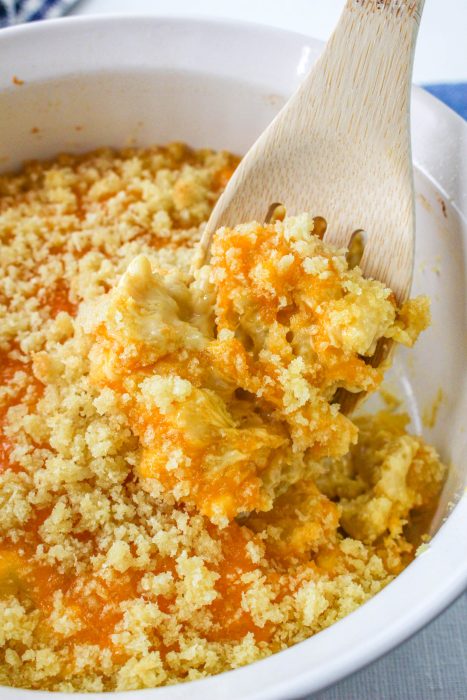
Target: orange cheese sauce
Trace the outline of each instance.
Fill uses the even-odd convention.
[[[41,290],[40,299],[49,309],[50,317],[54,318],[61,312],[66,312],[71,316],[75,316],[77,309],[77,304],[72,302],[70,299],[70,291],[68,286],[63,280],[59,280],[53,288],[44,288]]]
[[[110,648],[114,656],[121,659],[127,656],[125,649],[113,643],[112,636],[123,615],[119,605],[138,596],[139,586],[143,573],[131,569],[109,582],[96,577],[62,575],[53,567],[34,562],[34,549],[38,542],[37,531],[48,513],[40,513],[29,522],[26,532],[27,543],[18,548],[4,547],[0,548],[0,597],[14,595],[24,604],[40,611],[44,618],[49,617],[54,608],[54,597],[57,592],[63,594],[63,603],[68,611],[79,623],[79,630],[67,636],[66,642],[70,647],[74,644],[95,644],[103,648]],[[215,586],[217,598],[206,610],[212,617],[214,624],[207,636],[212,641],[240,641],[247,632],[252,632],[258,642],[269,641],[276,626],[269,624],[262,626],[255,625],[249,613],[241,610],[242,595],[248,587],[241,582],[242,575],[256,569],[245,551],[245,545],[251,538],[251,533],[233,523],[225,530],[219,533],[211,529],[212,535],[220,540],[222,551],[222,559],[218,568],[212,568],[219,576]],[[156,599],[160,609],[169,614],[175,603],[174,597],[161,595]],[[159,566],[150,572],[156,574],[175,570],[172,559],[161,560]],[[278,581],[280,574],[265,569],[264,574],[268,581]],[[45,642],[55,632],[48,625],[42,629],[42,637]],[[160,650],[165,653],[161,643]],[[91,583],[91,592],[87,591]]]
[[[41,392],[42,387],[32,374],[31,365],[16,359],[12,359],[5,353],[0,353],[0,386],[4,385],[8,385],[18,372],[26,374],[27,378],[26,386],[22,386],[19,390],[15,390],[13,396],[0,404],[0,472],[6,469],[10,469],[16,472],[21,470],[21,466],[9,457],[13,446],[11,441],[5,432],[5,425],[8,409],[12,406],[18,405],[23,401],[30,405],[34,404]]]

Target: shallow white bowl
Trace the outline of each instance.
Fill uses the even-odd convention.
[[[321,43],[304,36],[258,26],[229,23],[128,16],[66,19],[0,31],[0,168],[7,171],[18,167],[24,159],[50,157],[61,151],[79,152],[105,145],[119,146],[183,140],[195,146],[209,146],[244,153],[294,89],[321,50]],[[301,644],[250,666],[201,681],[160,689],[120,693],[122,699],[261,700],[293,700],[323,687],[364,666],[417,631],[457,597],[467,585],[467,499],[464,495],[466,480],[467,407],[466,336],[467,240],[467,124],[422,90],[413,89],[413,150],[416,167],[417,213],[417,246],[414,291],[429,293],[433,303],[433,324],[412,352],[397,355],[391,382],[405,399],[415,428],[435,444],[452,468],[433,527],[434,537],[428,549],[381,593],[345,619]],[[443,396],[435,427],[424,430],[422,418],[442,386]],[[1,700],[51,698],[50,693],[1,688]]]

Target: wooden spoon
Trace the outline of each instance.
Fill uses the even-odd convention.
[[[341,247],[347,247],[355,230],[366,231],[366,244],[360,264],[365,276],[379,279],[392,289],[399,304],[408,296],[412,280],[414,241],[414,202],[409,123],[410,92],[414,49],[424,0],[347,0],[339,22],[322,54],[294,94],[244,157],[212,212],[201,240],[195,268],[208,261],[212,234],[222,225],[232,226],[253,220],[265,221],[276,203],[284,205],[288,216],[311,210],[327,220],[326,242]],[[339,392],[340,409],[348,413],[361,397]],[[389,342],[377,349],[370,362],[376,367],[389,352]]]

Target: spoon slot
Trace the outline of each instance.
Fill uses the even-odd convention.
[[[269,205],[264,221],[267,224],[272,223],[275,221],[283,221],[286,215],[286,210],[283,204],[278,202],[276,202]]]
[[[313,217],[313,234],[317,236],[322,240],[327,230],[327,221],[324,217],[320,216]]]
[[[368,237],[366,231],[359,229],[352,233],[348,246],[348,250],[346,257],[349,268],[353,268],[359,265],[363,256]]]

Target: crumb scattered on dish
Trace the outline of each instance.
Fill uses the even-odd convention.
[[[116,152],[104,150],[80,157],[62,156],[47,164],[30,163],[21,173],[0,178],[0,682],[8,685],[66,691],[126,690],[196,679],[243,665],[299,642],[343,617],[380,590],[411,561],[419,543],[410,531],[435,505],[445,471],[434,449],[406,431],[407,417],[387,411],[349,421],[332,401],[337,388],[374,390],[383,374],[365,362],[381,336],[411,345],[428,319],[427,301],[419,297],[398,309],[389,290],[348,267],[344,251],[333,250],[312,233],[312,218],[306,215],[266,225],[250,224],[220,231],[215,238],[212,260],[191,283],[188,268],[203,224],[238,162],[234,156],[172,144],[167,147]]]
[[[435,397],[431,403],[431,405],[427,406],[423,412],[422,419],[424,426],[428,428],[433,428],[436,424],[439,410],[442,404],[444,396],[441,388],[439,388],[437,392]]]

